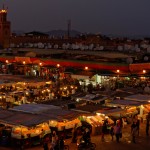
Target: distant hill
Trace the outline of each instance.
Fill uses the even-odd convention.
[[[23,30],[15,30],[11,32],[14,33],[17,35],[21,35],[25,33]]]
[[[45,32],[38,31],[36,32],[44,33],[48,34],[50,37],[54,37],[52,36],[57,37],[62,37],[67,36],[68,32],[67,30],[63,30],[59,29],[61,30],[53,30]],[[73,37],[79,36],[81,33],[81,32],[75,30],[71,30],[70,32],[70,36]],[[25,33],[26,33],[26,32],[19,30],[14,30],[13,33],[15,33],[17,35],[21,35]]]
[[[45,33],[48,34],[50,36],[60,37],[67,36],[68,32],[67,30],[52,30]],[[81,34],[81,32],[75,30],[71,30],[70,33],[70,34],[71,37],[75,37]]]

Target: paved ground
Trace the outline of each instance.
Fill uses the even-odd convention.
[[[136,143],[136,144],[131,142],[130,129],[130,125],[127,125],[123,130],[123,137],[121,139],[120,143],[117,143],[114,137],[114,141],[111,141],[111,139],[110,135],[106,135],[105,137],[105,141],[103,143],[101,140],[101,135],[93,136],[92,137],[92,142],[96,143],[96,150],[135,150],[146,150],[150,149],[150,137],[147,137],[145,134],[145,123],[141,123],[140,130],[140,134],[138,138],[137,136]],[[70,139],[68,140],[66,140],[66,144],[68,144],[70,148],[70,150],[77,150],[76,144],[72,143],[71,143]],[[42,146],[39,146],[35,147],[27,149],[25,150],[43,150]],[[13,150],[15,149],[10,148],[0,147],[0,150]],[[15,150],[17,150],[16,148]]]

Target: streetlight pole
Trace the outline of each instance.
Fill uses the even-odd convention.
[[[121,70],[117,69],[117,87],[119,90],[119,75],[120,71]]]

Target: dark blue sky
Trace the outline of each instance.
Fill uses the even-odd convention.
[[[9,8],[8,14],[8,18],[12,24],[12,30],[16,30],[31,31],[35,30],[42,31],[49,31],[55,29],[67,29],[67,20],[71,18],[71,28],[83,32],[87,32],[107,34],[124,35],[150,35],[150,0],[0,0],[0,5],[2,9],[3,2]]]

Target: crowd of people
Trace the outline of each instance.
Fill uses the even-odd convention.
[[[101,139],[103,143],[105,140],[105,136],[110,134],[112,142],[113,141],[115,140],[118,143],[120,143],[121,139],[124,135],[123,130],[124,132],[123,128],[124,128],[122,118],[121,118],[117,120],[112,124],[108,124],[108,122],[107,117],[103,122],[103,124],[101,130]],[[84,144],[87,145],[91,142],[91,128],[86,127],[86,128],[83,129],[81,134],[79,137],[78,130],[76,130],[76,127],[73,131],[72,129],[72,138],[71,142],[73,143],[77,143],[78,140],[80,140],[79,144],[80,143],[83,141],[84,141]],[[135,114],[132,118],[132,122],[130,124],[131,129],[130,133],[132,142],[135,144],[139,136],[140,132],[140,127],[141,119],[140,121],[137,114]],[[54,146],[59,145],[61,144],[56,144],[59,139],[56,133],[57,132],[53,132],[51,146],[52,147],[54,148]],[[149,135],[149,129],[150,117],[150,113],[148,113],[146,120],[145,133],[148,137]],[[43,149],[46,150],[48,149]]]
[[[105,141],[105,135],[107,135],[109,133],[111,137],[111,140],[114,141],[114,136],[116,140],[119,144],[121,137],[122,139],[123,133],[123,126],[124,128],[123,123],[123,118],[121,118],[117,120],[109,127],[107,119],[105,120],[104,120],[102,128],[101,139],[103,141]],[[139,137],[140,131],[140,124],[141,120],[139,119],[137,114],[136,114],[132,117],[131,126],[131,131],[130,133],[132,140],[133,143],[136,143],[136,139]],[[148,113],[146,118],[146,122],[145,131],[146,136],[149,136],[149,132],[150,118],[150,113]]]

